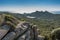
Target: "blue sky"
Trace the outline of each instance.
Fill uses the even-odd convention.
[[[39,11],[43,10],[43,11],[47,10],[48,11],[60,11],[60,0],[0,0],[0,11],[5,11],[16,12],[21,13],[28,12],[32,12],[38,10]]]

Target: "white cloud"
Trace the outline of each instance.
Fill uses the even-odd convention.
[[[41,10],[46,11],[44,10],[51,11],[60,11],[60,8],[58,7],[14,7],[16,6],[12,7],[7,7],[9,6],[5,7],[0,7],[0,11],[7,11],[17,13],[24,13],[24,12],[28,13],[36,11],[36,10],[41,11]]]

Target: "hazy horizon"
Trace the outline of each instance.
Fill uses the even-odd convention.
[[[5,11],[17,13],[30,13],[36,11],[45,11],[45,10],[50,12],[53,11],[60,11],[60,0],[0,0],[0,11]]]

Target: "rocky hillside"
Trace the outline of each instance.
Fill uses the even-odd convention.
[[[36,36],[36,38],[38,37],[39,39],[44,40],[44,39],[46,40],[52,40],[50,39],[50,34],[51,34],[51,32],[53,32],[52,35],[54,36],[53,34],[55,33],[52,30],[57,29],[57,28],[60,28],[60,14],[53,14],[53,13],[46,11],[44,13],[43,11],[36,11],[36,12],[33,12],[28,14],[27,13],[24,13],[24,14],[19,14],[20,13],[0,12],[0,30],[1,32],[0,33],[1,35],[4,34],[3,36],[3,38],[0,38],[0,39],[3,39],[3,40],[13,40],[14,39],[15,40],[16,39],[17,40],[17,39],[20,40],[20,39],[23,39],[24,40],[25,39],[25,37],[28,37],[29,38],[30,36],[27,36],[28,35],[30,34],[30,31],[33,36]],[[24,23],[21,21],[28,22],[34,25],[36,25],[37,26],[37,29],[35,27],[34,28],[32,28],[32,25],[29,24],[28,23]],[[23,35],[21,38],[19,38],[20,36]],[[6,29],[8,29],[8,31],[5,31]],[[30,28],[29,28],[29,25],[31,26]],[[1,31],[1,29],[5,29]],[[32,34],[32,30],[34,30]],[[2,31],[4,31],[5,32],[5,34]],[[36,33],[37,35],[34,34]],[[27,30],[29,30],[28,32]],[[20,33],[22,34],[20,35]],[[25,34],[24,36],[23,34]],[[45,37],[47,38],[45,39]],[[27,24],[28,24],[28,27]],[[37,32],[38,29],[38,32]],[[14,37],[17,36],[17,37]],[[5,14],[3,15],[3,14]],[[4,15],[6,15],[4,16]],[[25,29],[27,29],[25,30]],[[30,30],[30,29],[32,29]],[[18,34],[16,35],[16,34]],[[41,35],[43,35],[41,36]],[[56,35],[56,36],[58,36]],[[8,37],[8,36],[10,36]],[[3,15],[3,16],[2,15]],[[18,24],[18,25],[17,25]],[[29,29],[28,28],[29,28]],[[22,30],[22,31],[21,30]],[[36,32],[35,31],[36,31]],[[35,32],[35,33],[34,32]],[[58,32],[59,33],[59,32]],[[1,33],[2,33],[2,34]],[[25,34],[26,33],[26,34]],[[39,34],[39,35],[38,34]],[[26,35],[26,36],[25,35]],[[38,36],[37,36],[38,35]],[[1,36],[0,36],[1,37]],[[6,37],[5,37],[6,36]],[[11,37],[12,37],[12,38]],[[34,37],[35,38],[35,37]],[[11,39],[10,39],[11,38]],[[19,38],[19,39],[18,38]],[[49,39],[48,39],[49,38]],[[28,39],[27,39],[28,40]],[[35,39],[34,40],[35,40]]]

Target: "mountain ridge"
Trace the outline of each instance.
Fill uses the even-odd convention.
[[[21,14],[17,13],[5,12],[0,12],[0,14],[9,14],[13,15],[18,18],[27,18],[27,16],[33,17],[41,19],[60,19],[60,14],[55,14],[51,12],[45,11],[36,11],[31,13],[27,13]]]

